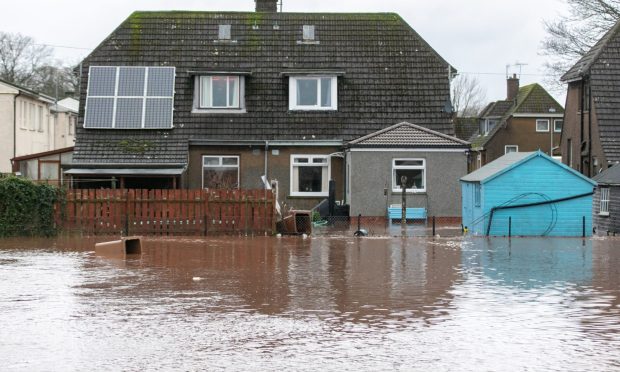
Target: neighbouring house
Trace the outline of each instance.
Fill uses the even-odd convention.
[[[460,139],[467,141],[478,132],[479,126],[479,121],[478,117],[455,117],[454,120],[454,124],[455,136]]]
[[[568,84],[566,101],[565,124],[562,134],[561,144],[563,162],[587,176],[593,176],[620,161],[620,80],[620,21],[610,30],[573,66],[562,76],[561,81]]]
[[[54,127],[50,125],[50,107],[54,102],[54,98],[8,82],[0,80],[0,173],[8,173],[12,171],[11,158],[46,151],[54,150]]]
[[[11,159],[14,174],[15,174],[30,180],[45,183],[57,185],[64,185],[66,180],[63,173],[63,169],[68,169],[72,163],[73,146],[40,153],[21,156]]]
[[[560,141],[564,111],[561,105],[540,85],[535,83],[520,88],[518,76],[514,75],[507,79],[507,99],[490,103],[481,113],[478,131],[470,140],[472,144],[472,153],[470,158],[469,171],[475,170],[510,152],[530,152],[540,150],[552,156],[557,155]]]
[[[589,236],[592,232],[592,198],[595,182],[540,151],[527,153],[519,152],[508,153],[461,179],[463,207],[463,225],[474,235],[511,236]]]
[[[70,97],[64,99],[59,101],[50,107],[51,115],[51,124],[54,128],[54,149],[61,149],[73,146],[75,141],[75,130],[79,108],[79,101]]]
[[[350,142],[346,149],[347,198],[351,206],[351,215],[376,216],[385,216],[388,206],[402,203],[402,191],[401,176],[407,176],[406,188],[407,208],[424,208],[429,216],[452,217],[460,221],[461,209],[460,201],[453,196],[459,193],[459,178],[467,174],[467,154],[469,150],[469,142],[416,125],[404,122],[381,130]]]
[[[303,209],[311,208],[328,195],[329,179],[336,181],[336,200],[344,200],[346,186],[344,151],[348,142],[404,121],[411,122],[444,134],[453,135],[449,77],[456,71],[398,15],[391,13],[279,13],[276,0],[256,0],[256,12],[204,12],[184,11],[134,12],[82,62],[80,107],[73,164],[66,174],[79,182],[79,187],[90,187],[89,180],[93,179],[93,185],[104,186],[99,180],[107,180],[107,188],[117,181],[122,188],[263,188],[262,175],[276,185],[279,200],[288,206]],[[364,169],[370,178],[376,169]],[[443,176],[458,178],[459,174]]]
[[[616,164],[595,176],[593,179],[598,185],[594,193],[593,210],[593,223],[595,231],[599,234],[607,235],[611,234],[615,235],[620,232],[620,164]]]

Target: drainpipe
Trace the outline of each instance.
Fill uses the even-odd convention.
[[[592,104],[591,87],[591,81],[588,77],[588,83],[587,87],[588,91],[588,100],[589,98],[588,107],[588,161],[588,177],[592,177],[592,137],[592,114],[591,114],[593,106]]]
[[[17,94],[17,95],[14,96],[14,108],[14,120],[13,147],[13,158],[16,157],[16,143],[17,123],[17,97],[20,96],[19,90]]]
[[[267,140],[265,140],[265,148],[264,153],[265,151],[264,158],[264,174],[267,180],[269,181],[269,178],[267,173],[268,171],[268,157],[269,141]]]

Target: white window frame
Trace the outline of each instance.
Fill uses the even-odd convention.
[[[518,152],[519,150],[519,149],[518,145],[505,145],[505,154],[506,154],[510,153],[508,152],[508,148],[515,148],[515,151],[512,152]]]
[[[331,178],[331,159],[329,155],[303,154],[292,154],[290,158],[290,196],[311,197],[323,197],[329,195],[329,181]],[[303,167],[305,166],[321,166],[327,168],[327,185],[323,191],[319,192],[303,192],[294,190],[294,167]],[[313,163],[313,159],[325,159],[328,161],[325,163]],[[309,159],[307,163],[299,163],[295,160],[301,158]]]
[[[199,87],[198,108],[202,109],[227,110],[236,110],[240,109],[242,100],[241,97],[242,92],[241,85],[241,77],[238,75],[204,75],[199,77]],[[213,106],[213,88],[212,79],[216,77],[219,78],[226,78],[226,106]],[[230,91],[230,81],[235,79],[237,92],[236,99],[236,104],[230,105],[229,99]],[[209,97],[209,102],[205,105],[202,104],[206,88],[210,86],[211,90]]]
[[[553,126],[554,133],[560,133],[562,132],[563,122],[565,120],[561,119],[555,119],[554,122],[554,128]],[[558,129],[556,125],[558,122],[562,122],[562,126],[558,131]]]
[[[204,181],[205,159],[208,158],[218,158],[220,164],[216,165],[209,165],[210,168],[232,168],[232,165],[223,165],[223,158],[235,158],[237,161],[237,189],[239,189],[241,184],[240,175],[240,157],[235,155],[209,155],[207,154],[202,156],[202,168],[201,172],[202,184],[202,188],[205,189]]]
[[[396,158],[392,160],[392,167],[391,171],[392,185],[392,193],[402,193],[402,189],[397,186],[395,169],[422,169],[423,188],[419,189],[409,188],[405,191],[408,193],[425,193],[427,189],[426,170],[426,160],[422,158]],[[422,161],[422,166],[414,165],[396,165],[396,161]]]
[[[536,132],[549,132],[550,130],[550,120],[548,119],[537,119],[536,122],[536,128],[535,126]],[[544,130],[539,130],[538,124],[545,122],[546,122],[546,129]]]
[[[608,187],[600,187],[600,196],[599,211],[599,215],[605,216],[609,216],[610,193],[610,188]]]
[[[337,76],[325,75],[298,75],[298,76],[289,76],[289,110],[294,111],[334,111],[338,109],[337,88]],[[309,79],[317,79],[317,105],[297,105],[297,80],[306,80]],[[321,106],[322,97],[321,96],[322,89],[321,88],[321,79],[327,79],[331,79],[331,105],[327,107]]]
[[[485,122],[484,135],[488,135],[491,131],[494,128],[499,124],[499,120],[493,119],[486,119]],[[491,122],[494,122],[492,129],[491,126],[490,127]]]

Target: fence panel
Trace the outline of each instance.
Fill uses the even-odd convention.
[[[270,191],[260,190],[159,190],[127,189],[92,189],[90,190],[68,190],[65,203],[57,205],[57,223],[63,230],[98,235],[109,234],[168,235],[261,234],[274,234],[275,208],[274,194]]]

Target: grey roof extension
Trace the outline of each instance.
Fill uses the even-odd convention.
[[[592,179],[599,184],[610,185],[620,185],[620,164],[615,164],[615,165],[598,174]]]
[[[424,127],[405,122],[403,122],[370,134],[349,142],[349,147],[402,148],[469,148],[469,143],[458,138],[434,131]]]
[[[165,11],[133,13],[82,62],[81,101],[74,156],[76,163],[136,163],[187,163],[189,140],[280,140],[301,141],[305,139],[349,141],[403,121],[416,122],[442,133],[453,135],[451,114],[444,109],[450,98],[448,72],[451,67],[398,14],[388,13],[367,14],[325,13],[264,13]],[[173,129],[167,130],[82,129],[89,65],[175,66],[176,72]],[[245,76],[245,113],[192,113],[194,98],[194,75],[198,72],[227,71]],[[338,72],[338,111],[289,111],[287,74],[291,71],[325,71]],[[231,24],[231,40],[218,40],[218,27],[223,24]],[[315,40],[310,42],[303,40],[303,25],[315,25]],[[136,142],[127,146],[128,138]]]

